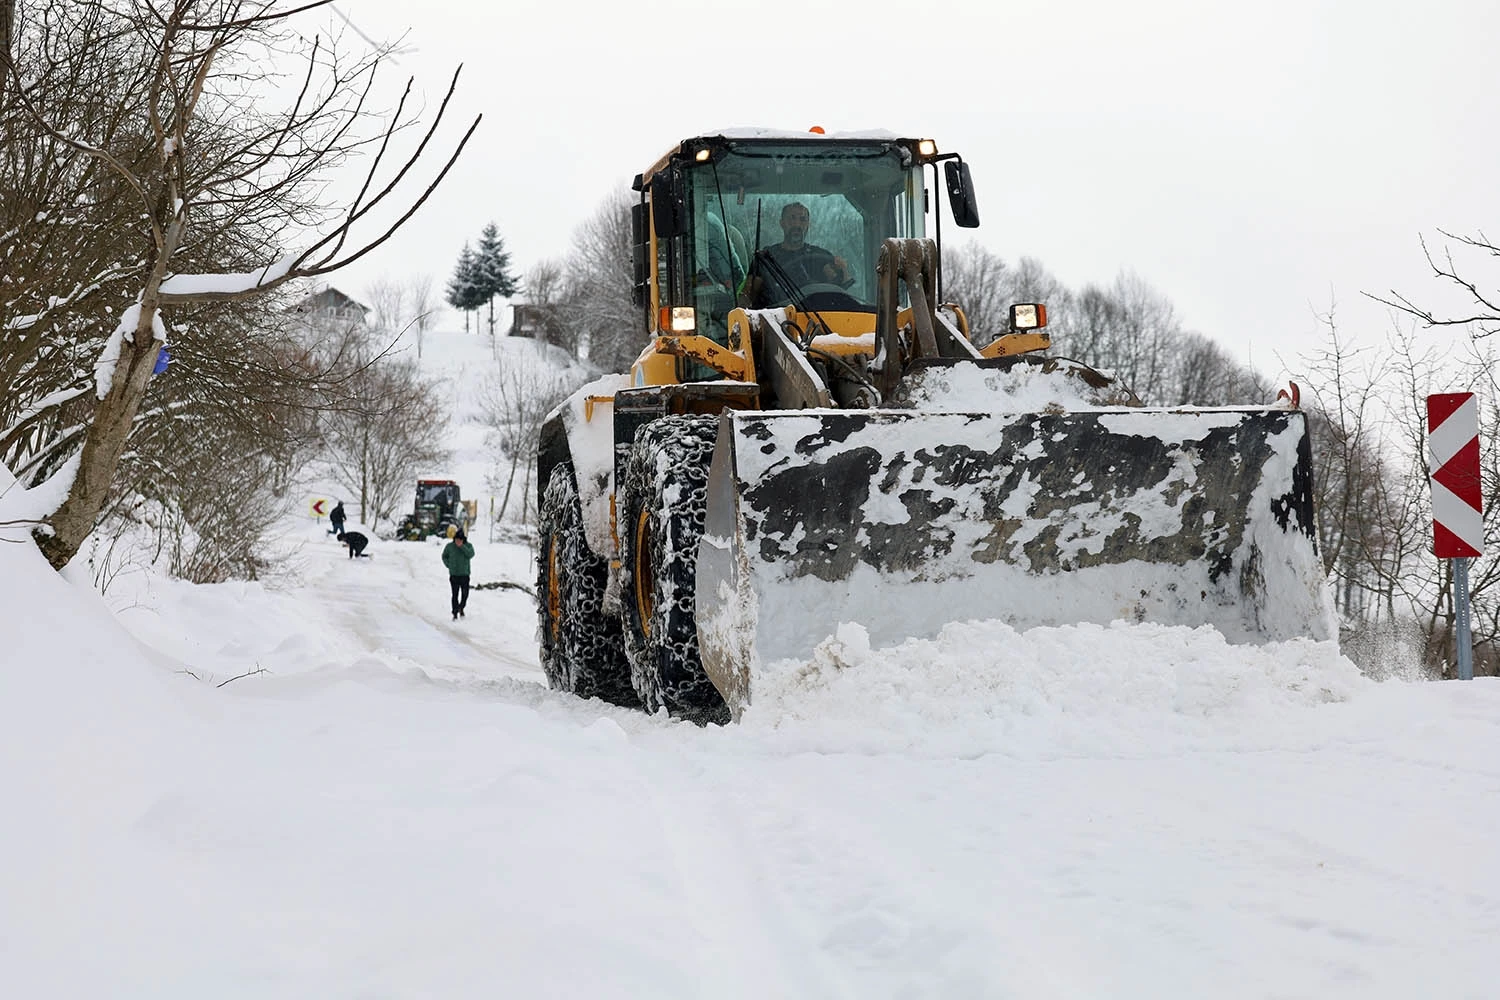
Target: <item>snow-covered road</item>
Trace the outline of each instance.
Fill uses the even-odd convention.
[[[840,655],[802,666],[738,726],[703,729],[556,694],[539,683],[531,599],[517,590],[476,591],[464,621],[451,622],[438,544],[376,543],[374,560],[352,562],[310,528],[293,531],[303,584],[279,593],[245,583],[204,588],[157,581],[127,601],[120,617],[163,655],[154,662],[213,681],[264,670],[221,687],[116,659],[111,684],[129,681],[154,721],[144,729],[93,688],[21,693],[38,741],[86,728],[92,745],[134,739],[128,761],[84,759],[110,787],[111,810],[83,810],[67,841],[12,833],[33,864],[9,873],[0,925],[0,960],[24,996],[697,997],[1492,997],[1489,930],[1500,915],[1500,858],[1489,847],[1500,811],[1500,768],[1486,759],[1500,735],[1500,684],[1371,684],[1329,648],[1307,643],[1253,650],[1225,646],[1216,634],[1146,626],[1015,631],[980,622],[896,651],[868,651],[846,630]],[[475,579],[530,582],[525,547],[480,544]],[[58,906],[56,872],[65,869],[81,906]]]
[[[397,670],[417,670],[435,680],[469,682],[507,677],[544,684],[536,653],[532,555],[523,544],[490,545],[479,539],[473,573],[474,585],[502,583],[509,586],[472,589],[467,616],[456,622],[450,616],[450,592],[439,539],[401,543],[372,536],[367,557],[348,559],[347,549],[311,520],[290,525],[275,557],[295,582],[293,586],[234,583],[212,589],[233,594],[238,610],[232,620],[202,627],[203,588],[153,578],[143,582],[145,593],[113,600],[123,620],[158,648],[222,681],[230,663],[244,668],[226,676],[258,670],[281,676],[341,667],[365,654]],[[126,579],[119,590],[138,582]]]
[[[522,546],[479,544],[485,554],[474,565],[473,583],[506,582],[525,587],[525,591],[511,588],[471,590],[472,613],[455,622],[450,615],[450,592],[437,538],[415,543],[375,540],[369,558],[324,560],[322,551],[308,561],[324,568],[315,585],[300,590],[306,603],[339,634],[347,636],[366,652],[387,654],[422,666],[437,676],[481,677],[510,676],[542,681],[533,635],[516,627],[532,609],[530,591],[534,583],[529,554]]]

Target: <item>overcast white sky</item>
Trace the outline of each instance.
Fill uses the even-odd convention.
[[[984,223],[976,238],[1009,261],[1032,255],[1075,289],[1131,269],[1173,301],[1182,320],[1273,376],[1323,334],[1315,316],[1336,302],[1343,332],[1378,342],[1393,325],[1388,311],[1360,295],[1396,288],[1418,299],[1439,300],[1418,246],[1419,233],[1500,231],[1493,181],[1500,152],[1494,102],[1500,91],[1500,5],[1490,0],[1265,0],[1252,4],[1150,0],[1122,5],[1115,0],[939,0],[931,4],[766,2],[745,4],[574,2],[516,5],[463,0],[346,0],[339,6],[369,35],[410,40],[395,73],[412,73],[436,101],[454,65],[464,63],[458,116],[486,115],[478,135],[454,173],[397,244],[332,280],[356,295],[381,274],[431,273],[440,288],[462,247],[491,219],[500,226],[517,272],[566,252],[572,232],[609,194],[683,137],[728,126],[875,128],[930,136],[971,162]]]

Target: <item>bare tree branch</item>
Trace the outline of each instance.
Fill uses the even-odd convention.
[[[1445,248],[1440,261],[1435,259],[1425,237],[1419,237],[1424,256],[1434,277],[1462,289],[1479,310],[1455,315],[1438,315],[1435,311],[1415,304],[1410,298],[1393,290],[1388,293],[1388,297],[1365,293],[1367,297],[1417,319],[1426,327],[1470,327],[1475,338],[1487,337],[1500,331],[1500,300],[1480,290],[1476,282],[1462,276],[1449,247]],[[1500,248],[1491,243],[1482,232],[1476,237],[1459,235],[1440,229],[1439,233],[1448,240],[1494,256],[1500,256]]]

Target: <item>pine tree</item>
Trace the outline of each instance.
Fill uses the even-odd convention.
[[[478,258],[467,242],[463,248],[453,274],[448,283],[445,294],[445,299],[449,305],[464,312],[465,332],[469,331],[469,314],[485,302],[487,297],[483,294],[478,266]]]
[[[491,337],[494,333],[494,297],[499,296],[510,297],[515,295],[518,289],[517,281],[510,273],[510,257],[495,223],[491,222],[482,231],[475,260],[475,283],[481,296],[481,301],[489,304],[489,324]]]

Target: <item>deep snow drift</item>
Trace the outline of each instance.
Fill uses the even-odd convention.
[[[1500,767],[1487,762],[1500,730],[1500,682],[1372,683],[1326,643],[1230,646],[1211,630],[1117,625],[1015,631],[997,622],[956,623],[935,639],[877,651],[854,623],[774,679],[738,726],[701,729],[548,692],[537,667],[531,598],[513,587],[475,591],[466,620],[451,622],[437,543],[373,542],[374,559],[352,561],[299,504],[284,526],[287,584],[196,587],[143,572],[121,576],[102,599],[79,570],[58,577],[15,527],[0,544],[0,600],[7,639],[0,689],[0,976],[14,997],[1319,997],[1492,997],[1491,927],[1500,909],[1500,863],[1489,842],[1500,819]],[[474,581],[532,585],[530,552],[477,531]],[[427,352],[472,375],[491,354],[485,338],[429,333]],[[460,418],[453,431],[471,453],[484,434]],[[0,522],[26,499],[10,489],[0,501]]]

